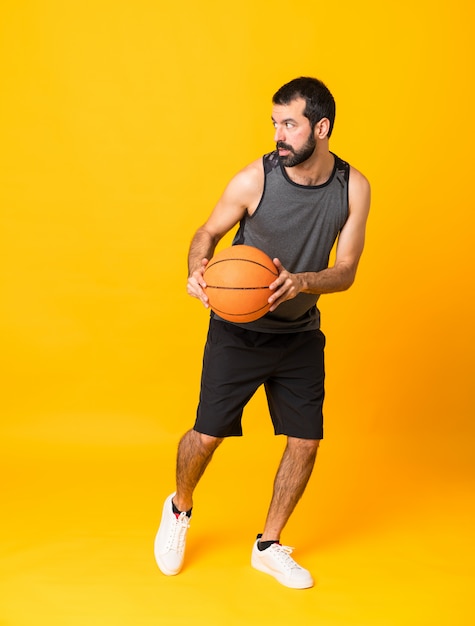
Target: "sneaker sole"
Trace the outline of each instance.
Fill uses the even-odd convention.
[[[281,584],[289,588],[296,589],[305,589],[310,588],[314,586],[314,581],[312,580],[305,583],[297,581],[289,581],[288,579],[271,569],[266,566],[261,562],[253,557],[251,560],[252,567],[261,572],[269,575],[273,577]]]
[[[179,569],[175,571],[170,570],[166,567],[161,559],[160,555],[155,552],[155,559],[158,566],[160,570],[164,575],[168,576],[172,576],[176,575],[180,572],[182,568]]]

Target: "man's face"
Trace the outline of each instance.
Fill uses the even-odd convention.
[[[272,115],[272,119],[275,130],[274,138],[281,162],[286,167],[293,167],[302,163],[308,159],[314,152],[316,145],[316,141],[309,120],[303,114],[306,104],[304,99],[299,98],[290,102],[288,105],[274,105]]]

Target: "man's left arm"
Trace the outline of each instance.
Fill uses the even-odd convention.
[[[299,292],[318,294],[332,293],[348,289],[354,282],[359,261],[364,247],[366,226],[370,205],[370,186],[366,178],[357,170],[351,167],[349,183],[349,216],[339,235],[334,265],[319,272],[307,272],[292,274],[283,267],[278,258],[273,260],[279,272],[279,277],[269,286],[274,292],[268,301],[272,303],[270,311],[275,310],[282,302],[294,298]]]

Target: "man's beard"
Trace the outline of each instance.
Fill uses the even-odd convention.
[[[283,142],[277,142],[276,147],[282,149],[289,150],[291,154],[279,157],[282,164],[286,167],[293,167],[302,163],[308,159],[314,152],[316,145],[315,139],[312,133],[310,133],[308,140],[300,150],[295,151],[292,146]]]

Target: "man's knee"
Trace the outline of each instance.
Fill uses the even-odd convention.
[[[198,431],[192,430],[193,436],[198,444],[201,450],[211,453],[215,451],[218,446],[223,442],[223,438],[214,437],[203,433],[199,433]]]
[[[291,450],[296,452],[300,454],[311,456],[317,453],[320,442],[320,440],[316,439],[304,439],[292,437],[289,436],[287,439],[287,447]]]

